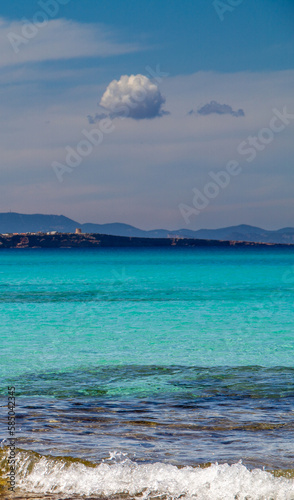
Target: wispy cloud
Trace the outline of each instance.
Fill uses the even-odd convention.
[[[143,49],[137,45],[119,41],[117,33],[101,24],[84,24],[64,19],[56,19],[48,20],[46,24],[37,26],[32,24],[15,21],[10,21],[0,18],[0,50],[1,56],[0,65],[1,67],[54,60],[58,60],[85,57],[106,57],[134,52]]]

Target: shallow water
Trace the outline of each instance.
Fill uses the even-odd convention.
[[[239,498],[294,498],[293,480],[286,477],[294,462],[293,434],[294,394],[293,342],[294,320],[294,252],[290,249],[212,249],[13,250],[0,252],[0,284],[1,340],[4,356],[1,366],[1,419],[4,451],[8,436],[5,421],[7,410],[7,385],[16,386],[17,447],[26,451],[18,452],[18,494],[104,496],[126,495],[220,499]],[[275,478],[267,471],[282,470],[282,479]],[[194,468],[208,463],[213,464],[205,469]],[[35,452],[45,456],[36,458]],[[73,483],[72,476],[80,478]],[[72,457],[62,461],[59,457]]]

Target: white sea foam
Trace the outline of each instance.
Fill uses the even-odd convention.
[[[18,485],[22,491],[39,494],[78,495],[82,496],[99,495],[108,496],[123,494],[133,497],[138,495],[144,499],[161,496],[171,499],[224,500],[294,500],[294,481],[283,477],[277,478],[267,472],[257,469],[250,471],[240,463],[231,465],[225,464],[220,465],[214,464],[206,468],[195,468],[186,466],[180,469],[175,466],[161,463],[145,464],[137,464],[128,459],[122,460],[118,463],[102,463],[93,467],[79,463],[70,463],[65,460],[42,457],[33,460],[29,454],[21,453],[19,457],[18,470]]]

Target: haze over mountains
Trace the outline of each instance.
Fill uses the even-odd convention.
[[[48,232],[53,231],[68,233],[73,233],[78,226],[85,233],[96,233],[120,236],[145,237],[154,238],[177,237],[203,239],[244,241],[272,243],[294,243],[294,228],[289,227],[271,231],[244,224],[240,225],[217,229],[203,229],[194,231],[187,229],[171,230],[159,229],[145,231],[129,225],[121,223],[97,224],[90,223],[82,224],[66,217],[61,215],[23,214],[11,212],[7,213],[0,213],[0,233]]]

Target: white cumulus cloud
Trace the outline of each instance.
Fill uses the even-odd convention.
[[[161,116],[169,112],[162,110],[165,100],[157,85],[144,75],[138,74],[129,76],[124,75],[118,80],[113,80],[108,86],[101,99],[100,104],[109,114],[112,117],[118,116],[129,117],[135,119],[149,119]],[[95,118],[99,118],[98,114]]]

